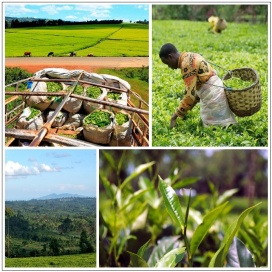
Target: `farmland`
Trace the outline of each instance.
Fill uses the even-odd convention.
[[[5,29],[5,57],[14,57],[23,56],[25,51],[30,51],[34,57],[46,57],[49,51],[54,51],[55,56],[69,56],[70,51],[76,51],[78,56],[86,56],[91,53],[95,56],[125,56],[129,57],[144,56],[148,56],[148,25],[140,24],[132,24],[125,23],[117,25],[82,25],[64,26],[42,27],[10,29]]]
[[[211,34],[207,30],[209,26],[206,22],[159,20],[153,20],[152,27],[152,60],[153,64],[152,75],[152,117],[153,133],[152,142],[153,146],[267,146],[268,142],[268,32],[266,24],[233,23],[229,23],[227,29],[220,35]],[[238,125],[223,129],[220,127],[203,127],[200,121],[199,105],[196,105],[193,110],[188,112],[185,120],[178,119],[177,124],[172,130],[169,127],[171,118],[183,96],[184,90],[184,84],[179,70],[173,71],[163,64],[158,56],[161,46],[168,42],[173,43],[181,51],[197,52],[202,55],[206,59],[224,68],[224,70],[214,65],[214,67],[221,78],[226,74],[227,70],[245,67],[250,67],[257,71],[261,85],[262,93],[262,107],[260,111],[253,115],[248,117],[237,117]]]
[[[8,267],[95,267],[96,265],[96,255],[95,253],[91,253],[89,254],[70,255],[58,256],[37,257],[23,258],[6,258],[5,261],[5,266]]]
[[[67,198],[21,201],[5,201],[5,247],[6,267],[47,267],[51,266],[64,267],[74,266],[83,267],[95,266],[95,252],[96,245],[95,230],[96,218],[95,214],[96,198],[79,198],[67,197]],[[35,257],[35,260],[31,257]]]

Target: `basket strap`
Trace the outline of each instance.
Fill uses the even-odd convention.
[[[229,87],[224,84],[224,82],[222,83],[226,86],[221,86],[208,83],[202,83],[204,84],[218,87],[222,88],[228,91],[232,91],[232,87]]]

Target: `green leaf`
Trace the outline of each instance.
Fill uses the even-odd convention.
[[[147,193],[146,191],[145,197],[148,203],[152,208],[157,209],[159,206],[161,202],[157,191],[154,186],[154,182],[153,182],[146,178],[140,177],[139,182],[138,184],[141,189],[148,189]]]
[[[181,262],[184,256],[185,251],[185,247],[180,247],[182,248],[177,248],[172,250],[162,257],[157,263],[155,267],[174,267],[180,262]]]
[[[166,254],[172,250],[172,249],[177,248],[177,242],[179,238],[179,236],[170,236],[166,237],[165,237],[158,241],[158,245],[154,247],[154,248],[150,256],[149,255],[148,263],[149,267],[154,267],[159,260]]]
[[[141,257],[142,258],[143,258],[145,251],[150,241],[150,238],[145,244],[140,247],[137,253],[137,255]]]
[[[110,155],[107,151],[103,151],[102,149],[103,154],[105,157],[105,158],[109,163],[111,167],[115,170],[117,170],[116,162],[115,161],[112,156],[113,155]]]
[[[181,207],[178,196],[176,194],[172,187],[167,184],[164,180],[163,181],[159,175],[159,189],[161,193],[164,200],[165,205],[169,214],[176,224],[181,228],[182,233],[183,235],[184,229],[184,219],[182,213]]]
[[[221,195],[219,196],[217,202],[216,200],[216,205],[220,205],[226,201],[233,195],[237,192],[239,191],[239,190],[235,188],[236,189],[231,189],[226,191]]]
[[[122,184],[121,183],[120,189],[124,188],[128,182],[129,182],[133,179],[135,178],[142,173],[147,169],[153,165],[155,164],[154,160],[153,162],[151,162],[144,164],[140,165],[137,167],[136,168],[131,175],[126,178]]]
[[[174,187],[172,188],[177,189],[182,188],[192,184],[195,183],[200,180],[200,177],[188,177],[181,180],[182,181],[177,182],[171,186]]]
[[[128,251],[128,252],[130,255],[130,262],[129,267],[148,267],[148,265],[144,259],[140,256],[134,253]]]
[[[242,241],[236,237],[234,237],[233,241],[229,249],[227,256],[227,267],[255,267],[254,260],[253,262],[253,257],[251,253],[246,247]]]
[[[196,229],[193,235],[191,240],[190,245],[191,254],[194,255],[195,252],[206,235],[210,228],[218,217],[220,215],[227,204],[227,202],[222,205],[214,209],[208,213],[203,217],[203,221]]]
[[[126,202],[122,203],[122,208],[121,206],[119,212],[123,212],[123,210],[124,210],[129,206],[135,204],[136,201],[143,195],[148,191],[146,190],[139,190],[137,191],[133,194],[128,197],[125,201]]]
[[[247,209],[243,212],[241,214],[238,218],[229,228],[225,234],[224,238],[220,247],[213,257],[212,258],[210,262],[209,267],[223,267],[228,251],[236,233],[239,229],[243,221],[248,214],[256,207],[262,203],[259,203]]]

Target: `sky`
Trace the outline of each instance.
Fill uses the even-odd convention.
[[[38,4],[28,3],[6,3],[4,6],[5,16],[10,17],[30,17],[46,19],[61,19],[65,21],[75,21],[100,20],[112,20],[110,19],[122,20],[126,22],[132,21],[133,22],[140,20],[149,20],[149,4],[109,4],[111,3],[97,4],[86,3],[72,4],[68,3],[48,4],[42,3]]]
[[[5,200],[28,200],[48,195],[53,193],[60,194],[65,193],[76,194],[89,197],[96,197],[96,150],[88,149],[83,150],[79,149],[65,149],[61,150],[51,149],[42,149],[31,149],[9,150],[5,150]]]

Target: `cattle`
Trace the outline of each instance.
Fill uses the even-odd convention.
[[[47,56],[49,57],[50,56],[54,56],[54,52],[49,52]]]
[[[31,52],[27,51],[25,52],[24,53],[24,57],[28,56],[31,57]]]
[[[76,52],[71,52],[70,55],[70,57],[76,56]]]
[[[93,57],[95,55],[91,54],[88,54],[87,57]]]
[[[215,16],[211,16],[208,19],[209,24],[210,22],[210,28],[208,30],[214,33],[220,33],[227,28],[227,23],[225,19]]]

